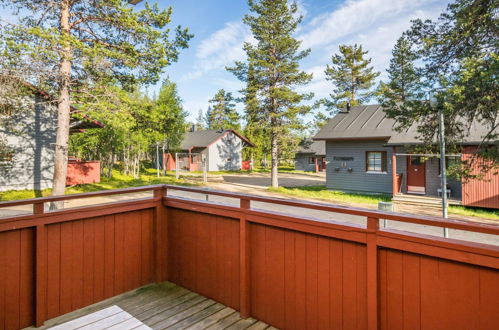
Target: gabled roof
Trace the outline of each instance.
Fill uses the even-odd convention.
[[[236,131],[231,129],[232,130],[199,130],[191,132],[186,133],[183,141],[182,141],[180,149],[183,150],[189,150],[195,148],[202,148],[207,147],[217,141],[231,132],[240,138],[243,142],[249,146],[254,147],[254,144],[247,139]]]
[[[82,112],[76,108],[70,105],[70,116],[71,123],[70,128],[71,132],[80,132],[86,129],[93,128],[101,128],[105,126],[104,124],[92,118],[88,115]],[[45,99],[51,101],[55,101],[55,97],[38,87],[26,81],[21,81],[23,85],[30,89]]]
[[[319,156],[326,155],[326,152],[325,141],[313,141],[311,138],[303,140],[300,144],[300,148],[297,153],[306,154],[314,154]]]
[[[351,107],[350,111],[342,110],[329,120],[317,134],[313,139],[316,140],[333,140],[337,141],[346,140],[381,140],[390,145],[418,144],[423,142],[417,139],[418,134],[417,129],[418,125],[414,124],[410,127],[400,132],[394,130],[397,125],[395,120],[387,117],[381,105],[364,105]],[[481,142],[488,131],[486,127],[477,121],[474,121],[471,125],[470,130],[462,144],[477,144]]]

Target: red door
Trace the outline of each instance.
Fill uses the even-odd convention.
[[[326,158],[324,157],[322,157],[322,169],[320,170],[325,171],[326,169]]]
[[[407,187],[408,192],[412,193],[416,193],[425,194],[425,164],[422,159],[422,157],[416,156],[408,156],[407,163]]]

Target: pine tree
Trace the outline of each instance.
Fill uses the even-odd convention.
[[[372,88],[375,84],[375,80],[379,75],[370,64],[372,59],[363,58],[368,52],[363,50],[361,45],[356,44],[352,46],[346,45],[340,45],[339,48],[340,53],[332,56],[332,65],[327,65],[325,72],[327,80],[331,81],[335,87],[331,95],[331,100],[325,100],[325,104],[329,110],[336,110],[345,107],[348,103],[352,106],[362,104],[371,98],[374,94]]]
[[[206,123],[208,129],[215,129],[219,130],[226,129],[233,129],[237,131],[240,130],[240,117],[236,109],[235,100],[230,92],[228,94],[224,89],[220,89],[216,94],[213,99],[208,101],[213,105],[208,108],[206,115]]]
[[[425,95],[423,87],[422,78],[416,67],[415,62],[419,57],[412,48],[412,44],[404,34],[397,41],[392,51],[392,57],[390,61],[389,68],[386,70],[388,74],[388,83],[381,82],[377,92],[379,101],[383,106],[385,110],[390,117],[400,117],[399,125],[404,126],[408,123],[408,118],[405,118],[403,115],[408,113],[408,105],[418,103]]]
[[[205,128],[204,123],[204,114],[202,109],[199,109],[197,119],[196,117],[195,128],[197,130],[202,130]]]
[[[254,143],[256,147],[243,149],[243,158],[246,160],[253,160],[255,163],[264,164],[264,159],[270,152],[270,134],[268,122],[264,116],[257,96],[258,89],[256,84],[253,66],[250,64],[248,68],[248,74],[246,84],[246,88],[242,91],[244,106],[244,116],[246,123],[244,130],[244,136]]]
[[[312,75],[299,70],[299,61],[309,54],[310,50],[299,51],[301,42],[292,37],[303,17],[297,15],[297,6],[296,2],[289,4],[287,0],[249,0],[248,4],[252,14],[246,14],[242,21],[249,26],[256,41],[256,45],[246,42],[243,47],[247,55],[247,62],[236,62],[234,67],[227,69],[232,72],[241,80],[252,84],[246,86],[246,95],[251,92],[251,88],[255,89],[258,106],[262,116],[266,121],[266,129],[269,135],[272,163],[272,187],[278,187],[278,167],[283,147],[291,135],[293,130],[302,127],[299,115],[309,113],[311,106],[301,105],[302,101],[311,99],[312,94],[301,94],[295,91],[295,87],[306,84],[312,79]],[[249,72],[250,67],[252,71],[250,77]]]
[[[411,48],[411,44],[405,36],[401,36],[398,40],[392,51],[392,57],[390,61],[389,68],[386,70],[388,74],[388,81],[383,92],[390,96],[390,99],[402,102],[412,99],[417,98],[419,95],[421,85],[420,83],[420,78],[415,67],[414,61],[417,61],[417,55]]]
[[[20,18],[18,23],[3,26],[1,30],[0,47],[0,60],[1,74],[7,74],[39,84],[57,99],[58,109],[58,116],[55,151],[53,186],[52,195],[64,194],[66,178],[70,115],[70,106],[100,102],[114,90],[106,87],[119,85],[124,88],[130,90],[138,84],[156,82],[164,67],[177,60],[180,48],[185,48],[190,37],[188,31],[179,27],[175,31],[175,38],[170,38],[170,29],[166,26],[170,23],[171,9],[160,10],[158,6],[146,4],[144,9],[137,11],[125,0],[102,1],[40,0],[0,0],[0,4],[5,4],[24,16]]]

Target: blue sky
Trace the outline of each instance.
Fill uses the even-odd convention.
[[[300,11],[304,16],[304,20],[296,34],[297,39],[303,40],[303,46],[312,50],[312,54],[301,62],[301,69],[314,74],[314,80],[301,90],[315,93],[316,98],[327,97],[334,86],[324,79],[324,69],[330,61],[331,55],[337,52],[339,44],[362,44],[372,58],[372,63],[377,70],[382,72],[380,79],[385,77],[385,71],[391,56],[391,50],[396,40],[410,25],[410,20],[417,18],[436,18],[446,7],[449,1],[443,0],[298,0]],[[183,50],[178,61],[167,68],[165,75],[178,84],[179,92],[184,102],[184,107],[189,113],[189,120],[194,120],[200,109],[206,110],[209,100],[221,87],[237,95],[243,85],[233,75],[225,70],[225,66],[231,65],[237,60],[243,60],[245,55],[242,49],[242,43],[252,39],[248,28],[242,24],[242,18],[248,11],[247,0],[156,0],[161,7],[173,6],[172,24],[187,27],[196,36],[191,40],[189,49]],[[158,91],[159,85],[148,88],[150,93]],[[8,17],[6,12],[0,12],[3,18]]]
[[[385,77],[384,73],[391,56],[391,50],[396,40],[410,25],[410,20],[417,18],[436,18],[446,8],[448,1],[436,0],[299,0],[298,5],[305,18],[295,36],[303,41],[303,46],[312,49],[311,55],[301,62],[301,69],[313,73],[315,79],[302,91],[313,91],[317,99],[328,96],[333,87],[331,82],[324,80],[324,69],[330,61],[331,55],[337,52],[339,44],[362,44],[372,58],[372,63],[377,70],[382,72],[380,79]],[[172,0],[164,2],[173,7],[173,22],[188,27],[195,36],[191,41],[189,49],[182,51],[179,62],[167,68],[167,75],[177,83],[185,108],[190,114],[189,120],[194,120],[200,108],[206,110],[209,100],[219,89],[223,88],[236,94],[244,86],[230,73],[223,68],[237,60],[243,60],[245,55],[241,48],[243,42],[251,39],[249,30],[242,23],[241,19],[248,10],[246,0]]]

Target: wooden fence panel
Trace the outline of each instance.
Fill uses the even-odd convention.
[[[498,270],[395,250],[387,249],[380,249],[379,279],[380,287],[380,329],[495,329],[499,323],[499,274]]]
[[[49,319],[57,316],[147,284],[153,282],[153,245],[152,234],[153,212],[149,209],[67,222],[48,225],[46,230],[47,236],[47,309],[46,314]]]
[[[6,329],[6,330],[23,328],[33,324],[35,317],[34,299],[35,295],[35,263],[34,230],[30,228],[26,229],[14,230],[0,233],[0,329]]]
[[[280,328],[292,329],[365,329],[367,325],[366,292],[366,245],[257,224],[250,224],[251,316]]]
[[[169,280],[177,284],[220,302],[235,309],[239,309],[239,221],[235,219],[175,209],[168,209],[168,238]]]

